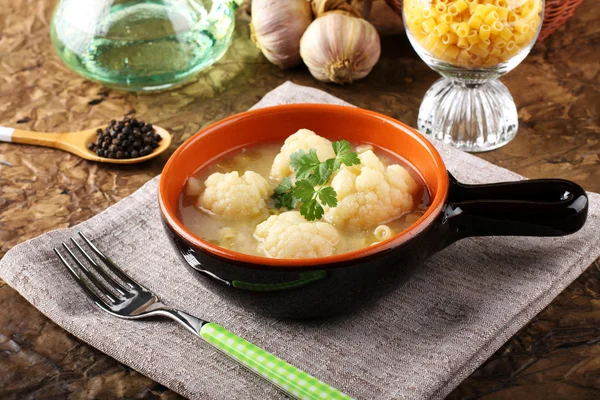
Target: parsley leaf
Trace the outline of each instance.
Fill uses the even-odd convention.
[[[329,177],[330,177],[333,171],[332,170],[327,162],[323,162],[319,164],[319,167],[315,170],[314,177],[314,184],[316,185],[320,185],[324,184],[329,181]]]
[[[299,150],[293,153],[290,157],[290,165],[299,180],[306,179],[314,185],[321,185],[326,183],[334,172],[338,170],[342,164],[349,166],[361,163],[355,152],[351,152],[351,145],[347,140],[342,140],[337,142],[333,142],[332,145],[336,157],[321,162],[319,159],[315,149],[310,149],[308,153],[303,150]]]
[[[280,184],[274,189],[274,193],[270,198],[275,200],[275,207],[278,208],[286,207],[288,210],[292,210],[296,208],[298,201],[293,195],[293,187],[290,176],[284,178]]]
[[[313,199],[316,191],[313,185],[307,180],[301,180],[296,182],[296,186],[293,190],[293,194],[295,198],[302,202],[307,202]]]
[[[334,171],[340,168],[341,164],[348,166],[360,164],[360,160],[355,152],[351,152],[351,146],[349,142],[345,140],[341,140],[332,144],[334,151],[336,155],[334,163]]]
[[[289,210],[295,209],[300,202],[300,214],[304,216],[306,220],[311,221],[322,218],[324,211],[324,206],[337,207],[337,193],[331,186],[323,186],[327,183],[334,172],[341,168],[342,164],[348,166],[360,164],[360,160],[355,152],[351,152],[351,144],[345,140],[331,143],[336,157],[320,162],[315,149],[311,149],[307,152],[303,150],[298,150],[290,155],[290,166],[294,170],[297,181],[293,185],[290,177],[286,177],[276,188],[271,198],[275,200],[275,207],[285,207]]]
[[[303,150],[299,150],[290,155],[290,165],[294,171],[297,179],[305,179],[314,173],[314,171],[320,164],[317,153],[316,153],[315,149],[310,149],[308,153]]]
[[[324,212],[323,205],[334,207],[337,205],[336,191],[331,187],[327,186],[317,189],[307,180],[301,180],[296,183],[296,187],[292,190],[293,196],[301,202],[300,213],[309,221],[321,218]]]
[[[333,142],[332,145],[335,154],[338,155],[343,155],[351,151],[351,146],[349,142],[345,140],[339,140],[341,141]]]
[[[307,221],[312,221],[316,219],[320,219],[324,213],[324,209],[314,198],[309,201],[304,203],[300,206],[300,213],[304,216]]]
[[[293,188],[293,187],[290,176],[284,178],[280,184],[275,188],[275,193],[282,193],[289,190]]]
[[[317,193],[318,193],[318,198],[321,203],[327,206],[332,207],[336,207],[337,205],[337,194],[334,188],[327,186],[319,189]]]

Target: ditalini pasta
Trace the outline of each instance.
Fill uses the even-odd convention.
[[[538,32],[541,22],[542,0],[404,0],[405,20],[410,33],[425,50],[438,59],[454,65],[472,68],[481,68],[492,67],[508,60],[531,44]]]
[[[393,233],[390,227],[386,225],[380,225],[375,228],[374,232],[374,236],[377,241],[382,241],[389,238],[393,236]]]

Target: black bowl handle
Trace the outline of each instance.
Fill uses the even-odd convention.
[[[443,224],[447,224],[450,231],[447,244],[466,237],[477,236],[562,236],[576,232],[583,226],[587,218],[588,200],[586,193],[580,186],[570,181],[558,179],[543,179],[491,184],[469,185],[458,182],[453,176],[449,174],[450,185],[447,205],[444,211]]]

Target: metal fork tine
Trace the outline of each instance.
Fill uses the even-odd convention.
[[[143,287],[133,280],[128,276],[111,260],[88,239],[82,232],[78,232],[78,233],[96,254],[106,265],[109,269],[123,281],[133,289],[138,289]]]
[[[77,257],[65,243],[62,243],[63,248],[64,248],[75,262],[85,275],[96,287],[100,292],[108,298],[111,302],[116,303],[117,299],[103,283],[99,281]]]
[[[71,242],[75,245],[88,261],[101,276],[122,296],[127,296],[127,289],[123,287],[120,283],[114,280],[110,275],[106,273],[102,267],[98,265],[82,247],[79,243],[72,238],[70,238]]]
[[[103,299],[102,299],[94,293],[85,281],[73,268],[65,259],[60,253],[57,248],[53,248],[53,250],[63,264],[68,270],[74,279],[79,285],[94,302],[101,308],[107,311],[111,310],[110,309]]]

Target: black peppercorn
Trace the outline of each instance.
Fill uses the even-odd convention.
[[[113,120],[103,129],[96,129],[97,136],[96,141],[88,144],[88,149],[95,152],[98,156],[119,159],[141,157],[152,153],[153,149],[159,147],[159,143],[162,139],[161,135],[156,134],[152,124],[147,124],[142,120],[138,121],[136,118],[125,117],[119,121]]]

